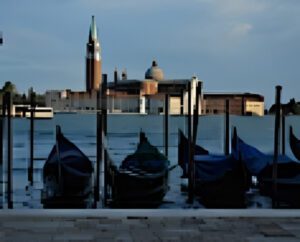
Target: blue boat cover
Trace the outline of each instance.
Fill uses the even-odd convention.
[[[229,156],[221,155],[198,155],[194,157],[195,163],[195,178],[200,181],[207,182],[218,180],[224,176],[226,172],[233,170],[237,165],[238,164],[234,157],[230,155]]]
[[[181,130],[179,130],[179,143],[178,147],[179,151],[178,163],[182,169],[183,171],[183,176],[186,177],[188,172],[188,168],[189,151],[189,147],[188,140],[185,136]],[[197,155],[208,155],[209,153],[207,150],[200,146],[196,144],[195,143],[194,149],[195,147],[194,154]]]
[[[244,162],[247,168],[252,175],[259,175],[267,166],[271,166],[273,163],[273,155],[267,155],[263,153],[254,147],[245,143],[242,139],[237,136],[236,138],[236,142],[237,143],[233,142],[232,149],[232,154],[234,158],[238,160],[240,155],[241,160]],[[278,158],[278,164],[279,166],[290,163],[295,163],[299,164],[299,163],[292,160],[292,159],[285,155],[279,155]]]

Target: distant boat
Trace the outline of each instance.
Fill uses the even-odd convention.
[[[53,117],[53,108],[51,107],[35,107],[34,110],[34,118],[37,119],[52,119]],[[26,113],[26,118],[30,118],[31,116],[30,108]]]
[[[245,197],[245,191],[248,190],[249,184],[249,178],[242,163],[237,159],[231,155],[214,155],[208,154],[208,151],[199,146],[195,150],[196,155],[194,156],[195,176],[195,194],[199,197],[202,204],[208,208],[242,208],[246,206]],[[182,149],[183,165],[187,171],[188,163],[187,157],[188,143],[182,132],[178,137],[181,137],[179,143],[182,146],[178,149]]]
[[[33,117],[36,119],[52,119],[53,117],[53,108],[51,107],[34,107],[33,111]],[[23,117],[30,118],[31,116],[31,109],[30,105],[25,105],[19,104],[17,105],[13,105],[12,108],[12,116],[15,117]]]
[[[300,160],[300,140],[294,135],[292,126],[290,126],[290,133],[289,137],[290,145],[292,151],[295,157],[299,160]]]
[[[168,172],[169,160],[155,147],[150,144],[144,133],[140,133],[140,141],[136,151],[132,154],[127,156],[123,161],[119,169],[116,168],[114,172],[112,186],[112,196],[113,206],[120,207],[154,207],[161,204],[162,200],[169,188],[168,185]]]
[[[92,193],[92,181],[93,165],[86,155],[63,135],[59,126],[56,127],[56,143],[53,147],[43,168],[43,179],[44,187],[42,193],[42,202],[45,208],[82,208],[86,206],[86,201]]]
[[[241,139],[238,136],[236,146],[234,146],[233,152],[237,155],[239,154],[241,158],[251,175],[256,176],[257,178],[260,191],[260,194],[272,197],[274,196],[273,188],[273,184],[274,180],[272,179],[273,169],[273,155],[267,155],[263,153],[257,149],[247,144]],[[277,165],[277,175],[276,179],[277,187],[277,191],[275,195],[276,200],[285,206],[294,207],[300,207],[300,163],[291,159],[291,158],[285,155],[279,155]]]

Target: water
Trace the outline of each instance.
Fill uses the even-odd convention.
[[[13,120],[13,199],[15,208],[41,208],[40,199],[40,190],[42,187],[42,169],[45,161],[55,141],[55,126],[60,125],[65,136],[73,142],[94,162],[96,158],[96,116],[93,114],[56,114],[52,120],[35,120],[35,126],[34,155],[35,159],[34,164],[34,188],[26,192],[27,180],[27,169],[30,155],[29,146],[29,137],[30,120],[17,118]],[[108,116],[108,131],[107,144],[110,155],[118,166],[124,158],[135,150],[138,142],[138,135],[141,129],[145,132],[150,142],[164,152],[164,144],[163,127],[164,117],[160,115],[136,115],[112,114]],[[274,116],[254,117],[250,117],[230,116],[231,126],[236,126],[238,131],[238,135],[248,143],[253,145],[265,153],[272,153],[274,145]],[[215,116],[200,116],[199,121],[197,143],[204,147],[212,153],[218,154],[222,154],[224,150],[224,116],[219,115]],[[181,173],[180,168],[176,168],[171,172],[170,179],[170,190],[167,194],[161,207],[166,208],[183,208],[188,206],[186,203],[186,194],[182,193],[180,189],[182,181],[180,178]],[[179,116],[171,116],[169,120],[169,158],[171,165],[177,164],[177,160],[178,128],[187,131],[187,122],[186,118]],[[293,125],[295,134],[300,136],[300,116],[290,116],[286,118],[286,137],[288,138],[288,129],[289,125]],[[286,154],[295,159],[290,149],[286,138]],[[4,153],[6,153],[6,144],[4,144]],[[201,207],[200,203],[193,206]],[[5,162],[6,156],[3,157]],[[3,179],[6,180],[5,174]]]

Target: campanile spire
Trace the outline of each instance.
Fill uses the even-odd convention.
[[[97,28],[95,18],[96,17],[92,16],[92,19],[89,32],[89,37],[87,45],[86,62],[86,91],[98,90],[100,86],[102,77],[102,69],[101,52],[99,40],[97,33]]]

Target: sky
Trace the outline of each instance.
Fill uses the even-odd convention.
[[[136,0],[21,0],[0,0],[0,29],[3,33],[4,43],[0,48],[0,86],[7,80],[15,83],[19,92],[26,92],[31,85],[37,92],[42,93],[50,89],[60,89],[85,90],[85,54],[91,16],[95,15],[102,52],[102,63],[103,72],[108,74],[108,80],[112,80],[115,67],[121,72],[126,67],[129,79],[143,79],[146,69],[150,67],[152,60],[155,59],[163,70],[166,79],[190,78],[194,75],[203,80],[204,92],[253,92],[265,96],[266,106],[271,105],[275,99],[275,85],[283,85],[282,100],[286,102],[293,97],[300,102],[300,13],[300,0],[154,0],[150,1]]]

